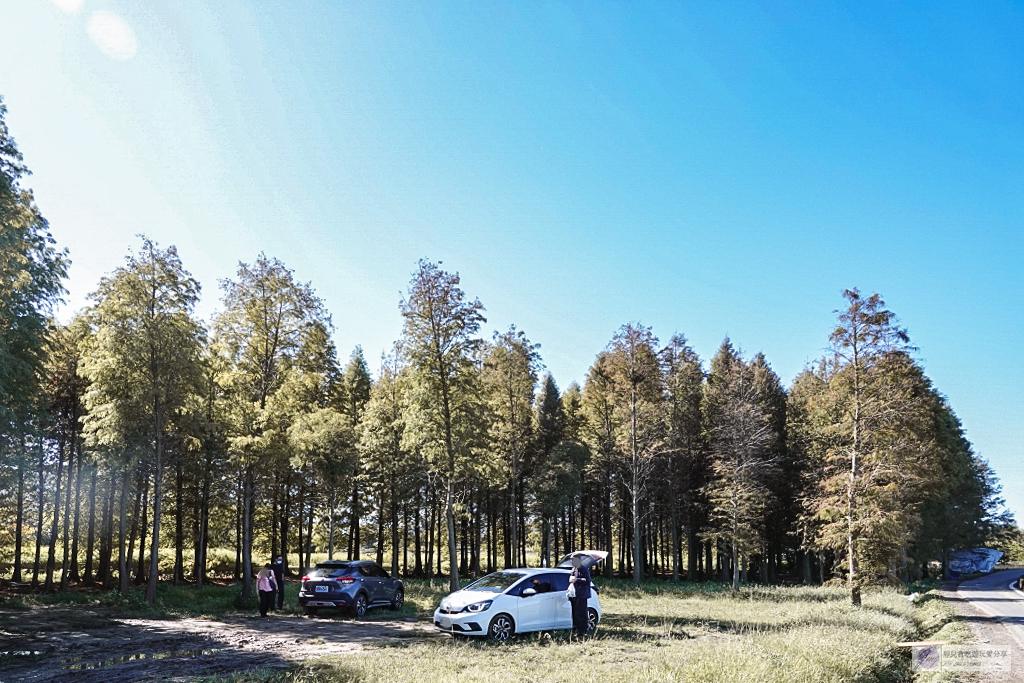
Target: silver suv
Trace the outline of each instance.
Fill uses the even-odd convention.
[[[315,616],[320,608],[348,609],[356,616],[361,618],[370,607],[386,606],[399,611],[404,603],[404,586],[402,581],[392,577],[373,561],[343,561],[333,560],[318,563],[315,568],[302,577],[299,595],[299,603],[306,615]]]

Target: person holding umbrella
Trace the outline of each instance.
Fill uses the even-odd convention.
[[[572,618],[574,628],[580,637],[586,636],[589,630],[588,601],[591,595],[591,588],[592,578],[588,567],[584,565],[582,556],[577,554],[572,556],[571,561],[573,568],[569,579],[574,595],[570,598],[572,605]]]

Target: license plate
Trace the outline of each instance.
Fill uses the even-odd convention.
[[[315,586],[315,592],[320,593],[324,593],[329,592],[329,586],[323,585],[319,585]]]
[[[446,629],[450,629],[452,623],[450,617],[441,617],[440,622],[442,628]]]

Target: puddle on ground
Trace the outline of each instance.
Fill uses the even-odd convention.
[[[213,655],[221,652],[222,648],[212,649],[195,649],[150,653],[138,653],[114,657],[98,662],[85,662],[83,657],[74,657],[61,660],[66,670],[82,670],[103,668],[132,661],[147,660],[160,660],[174,658],[195,658]]]

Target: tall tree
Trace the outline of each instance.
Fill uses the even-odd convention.
[[[161,516],[163,464],[167,425],[198,385],[200,352],[204,331],[192,314],[200,292],[199,283],[184,269],[174,246],[162,250],[152,241],[143,236],[141,252],[129,255],[126,265],[102,280],[92,297],[94,304],[90,314],[95,328],[94,341],[82,364],[91,384],[88,396],[90,422],[94,431],[108,430],[108,422],[141,423],[133,432],[143,436],[151,448],[154,477],[152,542],[146,601],[155,602],[158,572]]]
[[[824,438],[828,441],[818,495],[808,501],[818,523],[818,542],[823,546],[845,551],[851,604],[861,604],[861,586],[881,569],[885,569],[893,553],[905,547],[916,521],[923,488],[930,481],[937,456],[929,426],[934,397],[927,379],[909,357],[909,338],[877,293],[863,298],[857,289],[843,291],[848,307],[838,312],[838,324],[830,337],[833,354],[829,371],[828,386],[819,409],[827,415]],[[862,575],[861,564],[867,564],[867,576]]]
[[[663,489],[667,487],[667,497],[672,527],[673,563],[673,579],[678,581],[680,570],[681,540],[679,536],[680,523],[685,525],[688,542],[688,564],[687,573],[689,580],[696,580],[699,550],[697,532],[704,514],[702,490],[706,481],[708,467],[701,412],[701,405],[704,374],[699,358],[682,335],[675,335],[663,351],[663,361],[666,367],[667,458],[664,464],[667,468],[662,478]]]
[[[403,446],[403,435],[405,427],[405,411],[408,378],[402,366],[399,352],[396,348],[392,353],[382,356],[381,366],[378,378],[372,387],[369,401],[366,405],[361,426],[360,449],[369,478],[379,483],[386,496],[381,497],[389,502],[389,522],[391,529],[391,571],[393,576],[397,576],[399,571],[398,511],[400,502],[406,492],[404,482],[413,466],[410,455]],[[377,543],[382,545],[385,539],[379,538]]]
[[[480,300],[467,301],[460,284],[459,275],[446,272],[437,264],[422,259],[399,306],[404,322],[402,347],[415,376],[410,424],[405,437],[419,443],[435,474],[443,480],[445,488],[445,506],[450,568],[450,587],[453,592],[460,588],[455,531],[455,506],[456,486],[470,468],[469,458],[480,437],[480,408],[478,370],[473,360],[481,341],[475,337],[485,318]]]
[[[252,265],[240,263],[235,280],[222,280],[224,310],[215,320],[215,334],[234,366],[226,379],[232,399],[233,434],[229,439],[229,450],[238,466],[241,478],[241,561],[244,600],[252,599],[252,569],[253,519],[251,513],[257,477],[263,466],[288,455],[287,426],[271,408],[271,400],[284,384],[290,366],[308,336],[331,330],[330,317],[310,284],[297,282],[292,272],[279,260],[261,254]]]
[[[26,474],[29,467],[28,456],[23,447],[27,439],[26,431],[34,425],[40,425],[39,417],[44,407],[39,382],[44,364],[47,322],[64,292],[63,284],[69,262],[66,251],[57,251],[47,222],[35,204],[31,192],[21,187],[20,182],[29,172],[5,122],[7,109],[0,97],[0,450],[16,481],[16,505],[13,579],[21,581],[22,528],[24,524]]]
[[[517,505],[520,499],[523,471],[532,446],[533,418],[532,407],[538,372],[541,362],[537,344],[532,344],[523,332],[512,326],[504,333],[495,333],[485,355],[482,375],[491,415],[490,437],[504,470],[507,482],[510,546],[513,550],[509,557],[513,567],[517,564],[515,559],[518,554],[520,517]]]
[[[344,409],[357,429],[362,419],[364,410],[371,397],[371,388],[372,382],[369,371],[361,346],[356,346],[344,371],[343,387],[344,397]],[[361,542],[360,535],[361,509],[360,485],[364,479],[357,470],[351,478],[350,526],[348,556],[348,560],[359,560]]]
[[[562,506],[562,496],[558,495],[560,478],[551,474],[554,467],[553,452],[563,438],[565,430],[565,416],[558,387],[551,373],[547,372],[540,381],[540,390],[535,400],[536,446],[539,471],[533,476],[537,485],[547,476],[549,482],[548,491],[541,491],[544,487],[539,485],[534,486],[541,526],[541,548],[542,566],[549,566],[551,558],[551,519],[559,513]]]
[[[665,452],[666,424],[664,410],[664,379],[657,349],[658,341],[648,326],[628,324],[620,328],[613,338],[607,350],[608,365],[614,396],[615,405],[621,427],[616,436],[617,445],[624,458],[625,475],[624,483],[630,497],[633,539],[633,582],[639,587],[644,569],[642,523],[646,515],[644,504],[648,489],[650,476],[656,465],[658,456]]]
[[[743,361],[727,338],[713,359],[705,393],[703,407],[705,424],[712,457],[712,477],[708,487],[709,500],[712,507],[712,536],[727,541],[731,552],[732,580],[733,590],[738,589],[740,580],[740,562],[759,550],[764,539],[764,519],[770,496],[769,483],[779,464],[773,449],[779,434],[773,430],[769,409],[760,393],[755,369]]]

